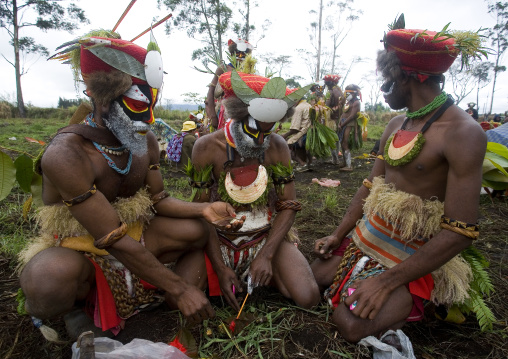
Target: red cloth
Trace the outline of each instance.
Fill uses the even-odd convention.
[[[87,300],[87,313],[93,318],[97,308],[100,316],[100,322],[102,330],[104,331],[119,327],[123,320],[117,313],[115,301],[113,295],[102,270],[98,264],[91,259],[87,257],[94,266],[95,268],[95,288],[89,292]],[[142,280],[140,281],[146,290],[154,290],[158,288]],[[115,334],[119,331],[117,330]]]
[[[265,85],[270,79],[259,75],[254,74],[250,74],[238,72],[243,81],[247,84],[247,86],[253,90],[260,95],[262,90]],[[221,86],[224,91],[224,98],[235,95],[232,87],[231,80],[231,72],[227,72],[222,74],[219,78],[219,82]],[[291,93],[297,89],[292,89],[286,88],[286,96]]]
[[[399,59],[403,70],[421,72],[432,75],[442,74],[447,71],[452,64],[459,53],[458,49],[454,47],[455,40],[452,38],[439,37],[437,43],[433,38],[437,33],[433,31],[425,31],[426,35],[419,35],[416,39],[414,35],[423,33],[425,30],[411,29],[399,29],[390,31],[386,34],[385,45],[387,51],[394,51]]]
[[[103,61],[86,48],[93,45],[91,42],[81,45],[80,60],[81,71],[84,81],[88,74],[100,71],[109,72],[114,69],[114,68]],[[144,64],[147,53],[147,50],[129,41],[119,39],[115,39],[99,37],[92,37],[90,38],[102,39],[111,41],[111,45],[105,45],[105,46],[125,53],[132,56],[142,64]],[[134,84],[147,84],[147,82],[135,77],[131,77]]]

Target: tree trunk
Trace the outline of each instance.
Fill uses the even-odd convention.
[[[16,81],[17,102],[19,113],[21,118],[26,118],[26,113],[23,98],[21,86],[20,58],[19,53],[19,36],[18,32],[19,28],[18,23],[17,1],[13,0],[13,24],[14,28],[13,35],[14,53],[15,57],[15,64],[14,62]]]
[[[250,27],[250,0],[247,0],[246,3],[247,10],[246,15],[246,26],[245,41],[247,42],[249,41]]]
[[[490,105],[489,114],[493,113],[492,112],[494,97],[496,82],[498,70],[499,58],[499,52],[500,48],[499,43],[499,39],[498,42],[498,50],[496,58],[496,63],[494,69],[494,74],[492,92],[491,101]]]
[[[323,0],[320,0],[319,16],[318,33],[318,52],[317,56],[316,77],[316,82],[320,81],[320,74],[321,70],[320,66],[321,50],[321,43],[322,23],[323,2]]]

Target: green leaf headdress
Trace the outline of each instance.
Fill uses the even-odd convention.
[[[269,79],[260,75],[243,73],[233,70],[220,76],[219,81],[224,91],[226,99],[229,96],[236,96],[248,105],[248,113],[255,119],[262,122],[274,123],[282,119],[285,115],[288,109],[300,100],[308,91],[311,88],[312,84],[306,86],[302,88],[294,90],[287,88],[285,80],[279,77]]]

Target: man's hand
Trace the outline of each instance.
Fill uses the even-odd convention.
[[[254,287],[259,286],[266,286],[270,284],[273,274],[271,260],[267,258],[260,252],[256,257],[251,263],[249,271],[253,285]]]
[[[213,202],[204,210],[203,215],[205,219],[219,229],[226,230],[237,231],[242,227],[246,217],[236,218],[236,214],[234,208],[230,204],[223,202]]]
[[[240,311],[240,306],[236,298],[235,293],[238,292],[243,292],[242,283],[238,279],[235,272],[230,268],[225,266],[221,271],[217,271],[217,275],[218,277],[221,290],[222,293],[229,305],[235,309],[236,311]]]
[[[332,255],[332,251],[338,247],[339,247],[342,241],[337,239],[337,237],[333,235],[330,235],[316,240],[314,247],[314,253],[322,259],[329,259]]]
[[[185,285],[181,294],[174,298],[177,306],[188,321],[193,324],[201,323],[204,320],[215,317],[215,313],[210,303],[203,292],[196,287],[191,285]]]
[[[344,301],[347,307],[356,302],[356,306],[352,311],[353,314],[363,319],[368,319],[373,320],[388,299],[392,291],[379,276],[377,277],[370,277],[366,279],[357,281],[352,284],[349,288],[355,288],[355,291],[348,297]]]

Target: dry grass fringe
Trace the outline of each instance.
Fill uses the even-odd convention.
[[[54,235],[56,232],[60,238],[85,235],[89,233],[86,230],[72,215],[68,208],[67,206],[45,206],[40,209],[37,215],[37,220],[40,227],[40,235],[32,239],[24,249],[20,253],[18,257],[19,265],[19,272],[30,259],[42,250],[55,246],[58,240]],[[128,224],[140,221],[147,224],[153,215],[149,193],[146,189],[142,189],[133,196],[129,198],[122,198],[111,204],[117,213],[121,221]]]

